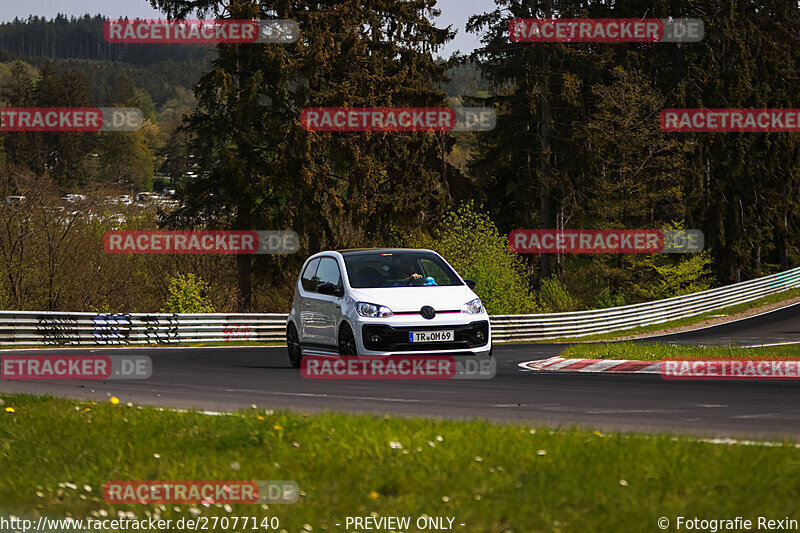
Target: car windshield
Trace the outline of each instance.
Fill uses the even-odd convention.
[[[344,260],[351,288],[360,288],[408,287],[413,286],[454,286],[463,285],[460,279],[448,264],[435,254],[430,252],[404,251],[400,252],[385,252],[346,254]]]

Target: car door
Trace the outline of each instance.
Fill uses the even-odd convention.
[[[298,299],[296,306],[299,315],[300,329],[300,339],[302,343],[320,343],[320,317],[315,317],[312,308],[312,302],[314,302],[314,294],[316,294],[316,288],[319,283],[316,274],[320,262],[320,258],[315,258],[308,263],[301,276],[300,283],[300,290],[298,290]]]
[[[341,296],[327,295],[314,292],[311,301],[310,309],[319,319],[318,337],[321,344],[336,346],[337,342],[336,328],[341,312]],[[341,289],[343,286],[341,273],[338,262],[334,257],[325,256],[320,258],[320,262],[315,276],[318,284],[329,283]]]

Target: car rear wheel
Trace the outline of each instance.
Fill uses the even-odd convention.
[[[295,368],[300,367],[302,356],[298,334],[295,326],[293,323],[289,323],[286,334],[287,348],[290,364]]]
[[[357,350],[355,337],[351,328],[345,321],[340,327],[338,339],[338,350],[340,356],[353,356],[358,355]]]

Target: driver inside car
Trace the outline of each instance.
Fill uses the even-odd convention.
[[[403,284],[408,285],[413,285],[418,284],[424,277],[419,273],[418,273],[412,263],[408,262],[405,262],[400,264],[398,268],[399,276]]]

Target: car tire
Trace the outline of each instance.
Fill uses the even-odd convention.
[[[302,356],[298,333],[294,324],[290,322],[287,326],[286,337],[288,354],[290,363],[293,368],[299,368],[301,364]]]
[[[343,322],[340,327],[337,342],[338,350],[340,356],[357,356],[358,352],[355,337],[352,329],[347,322]]]

